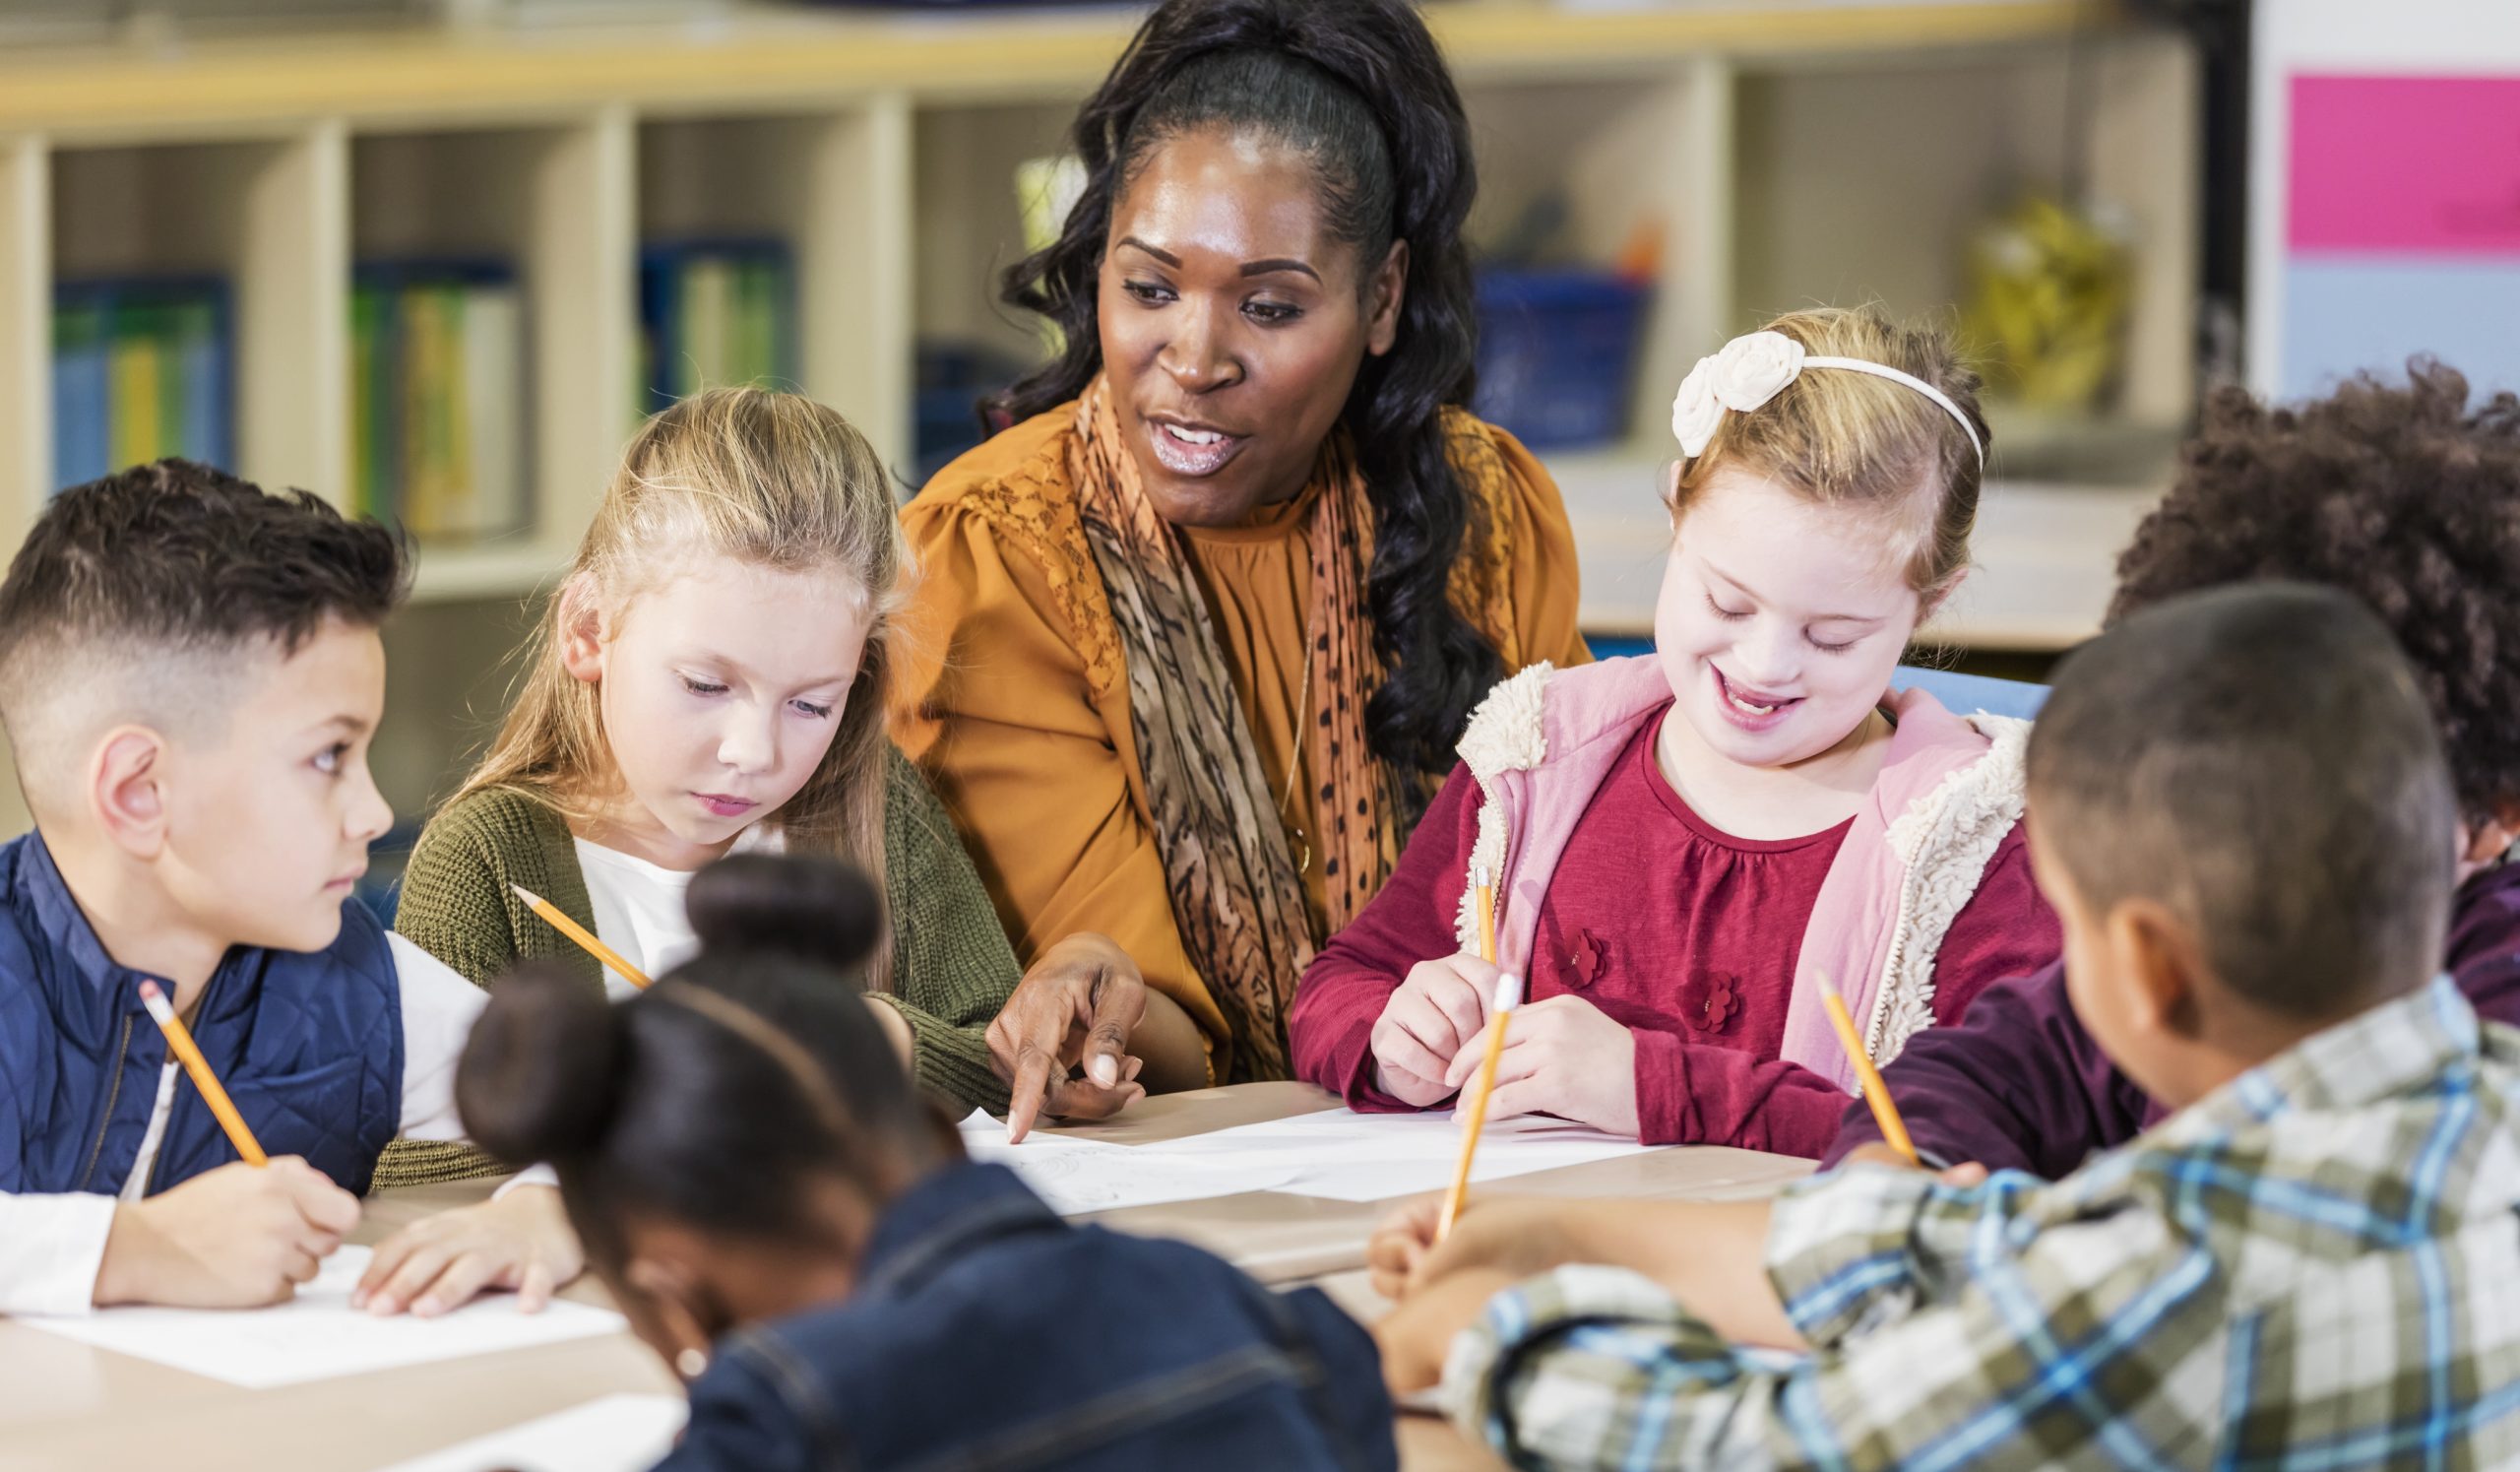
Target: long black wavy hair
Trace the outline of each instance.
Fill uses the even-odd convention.
[[[1478,187],[1464,109],[1442,57],[1421,20],[1404,0],[1168,0],[1152,14],[1074,122],[1072,140],[1087,182],[1057,240],[1007,271],[1002,300],[1048,318],[1061,329],[1062,352],[997,398],[994,409],[1018,421],[1079,396],[1102,367],[1096,295],[1115,200],[1161,143],[1188,132],[1219,127],[1253,132],[1303,153],[1315,165],[1329,232],[1357,249],[1369,275],[1397,239],[1408,244],[1408,272],[1394,348],[1362,363],[1341,418],[1352,436],[1376,520],[1365,596],[1384,677],[1365,714],[1372,748],[1401,771],[1445,772],[1472,706],[1502,673],[1497,650],[1451,604],[1447,583],[1468,530],[1482,516],[1449,458],[1440,410],[1467,403],[1475,386],[1476,324],[1470,257],[1462,232]],[[1412,821],[1422,803],[1418,783],[1403,783]]]

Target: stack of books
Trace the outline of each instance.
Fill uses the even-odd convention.
[[[792,386],[796,378],[794,272],[788,248],[777,241],[712,241],[651,246],[642,252],[640,277],[642,416],[703,388],[743,385]]]
[[[222,280],[141,280],[61,284],[56,289],[54,315],[54,481],[61,486],[83,483],[132,465],[174,455],[224,468],[233,466],[233,339],[228,288]]]
[[[400,522],[418,538],[436,541],[478,539],[523,530],[529,522],[526,459],[526,346],[522,296],[512,271],[497,265],[424,263],[361,265],[355,275],[351,304],[351,397],[352,472],[347,504],[355,511]]]

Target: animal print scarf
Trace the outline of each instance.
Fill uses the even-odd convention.
[[[1072,469],[1085,528],[1121,639],[1136,745],[1176,927],[1230,1028],[1230,1053],[1219,1069],[1227,1083],[1289,1077],[1285,1017],[1292,994],[1320,940],[1311,931],[1300,872],[1206,605],[1175,536],[1150,503],[1101,378],[1079,400]],[[1311,654],[1307,710],[1298,738],[1311,740],[1312,770],[1322,777],[1310,806],[1313,849],[1323,867],[1329,926],[1343,928],[1380,889],[1394,866],[1401,839],[1395,773],[1369,750],[1362,712],[1381,674],[1362,595],[1368,504],[1345,435],[1332,436],[1313,474],[1323,490],[1309,518]]]

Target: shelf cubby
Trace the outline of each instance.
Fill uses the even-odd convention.
[[[346,453],[344,416],[315,406],[335,401],[346,364],[346,301],[334,284],[346,280],[347,244],[342,204],[347,176],[346,138],[338,122],[320,121],[271,137],[218,142],[54,149],[50,155],[47,249],[55,282],[160,276],[220,279],[229,289],[233,326],[233,470],[257,480],[323,490],[334,484]]]
[[[777,238],[793,259],[795,386],[845,412],[904,473],[914,463],[914,367],[921,345],[956,343],[1019,363],[1043,352],[1040,326],[998,304],[999,276],[1024,251],[1016,164],[1063,151],[1074,108],[1122,47],[1136,12],[1094,9],[915,18],[862,13],[742,17],[708,27],[410,29],[164,46],[22,44],[0,56],[0,556],[52,492],[52,301],[60,282],[131,273],[216,274],[233,289],[235,469],[252,479],[342,495],[350,483],[350,283],[358,260],[479,255],[512,265],[526,303],[530,528],[511,537],[420,547],[413,626],[453,651],[417,655],[397,638],[396,713],[427,734],[380,751],[388,789],[408,804],[438,794],[518,607],[564,568],[636,420],[642,245],[705,237]],[[1981,537],[1982,586],[1954,611],[1959,638],[1984,647],[2057,647],[2090,631],[2116,539],[2160,487],[2160,456],[2189,413],[2198,226],[2195,59],[2188,41],[2105,0],[1845,1],[1780,7],[1739,0],[1633,10],[1468,0],[1427,12],[1461,84],[1484,184],[1473,240],[1492,245],[1544,192],[1565,200],[1564,259],[1606,263],[1650,220],[1664,232],[1622,441],[1550,457],[1584,556],[1586,622],[1620,633],[1649,618],[1669,396],[1693,357],[1783,305],[1875,297],[1904,312],[1944,310],[1960,291],[1960,242],[2017,187],[2079,175],[2125,218],[2138,252],[2121,393],[2099,415],[1999,419],[1998,472]],[[2069,159],[2063,101],[2070,77],[2090,107]]]
[[[911,310],[904,285],[913,275],[909,106],[899,96],[880,96],[829,111],[730,116],[681,115],[645,121],[639,129],[639,230],[641,243],[753,237],[783,242],[794,265],[796,316],[791,328],[798,389],[847,413],[890,465],[904,462],[908,454]]]

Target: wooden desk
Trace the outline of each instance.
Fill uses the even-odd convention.
[[[246,1390],[0,1320],[0,1472],[117,1472],[124,1468],[179,1466],[186,1472],[364,1472],[551,1413],[611,1392],[673,1392],[674,1377],[628,1333],[262,1391]],[[1121,1230],[1197,1241],[1272,1283],[1316,1280],[1351,1312],[1369,1319],[1381,1310],[1358,1269],[1366,1231],[1386,1207],[1264,1192],[1098,1214],[1095,1220]],[[1518,1178],[1481,1188],[1482,1193],[1721,1198],[1767,1194],[1810,1169],[1808,1162],[1734,1150],[1666,1150]],[[1334,1098],[1302,1084],[1269,1084],[1166,1096],[1135,1105],[1122,1120],[1059,1132],[1122,1143],[1144,1143],[1330,1108]],[[1398,1428],[1408,1472],[1483,1472],[1501,1465],[1437,1420],[1403,1416]],[[393,1191],[370,1199],[355,1242],[374,1243],[411,1220],[485,1197],[489,1182]],[[567,1296],[602,1304],[602,1289],[583,1278]]]

